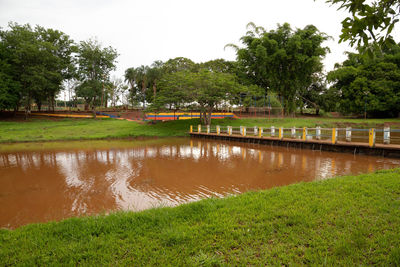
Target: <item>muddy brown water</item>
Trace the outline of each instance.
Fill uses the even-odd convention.
[[[400,160],[349,154],[334,153],[233,142],[180,138],[168,138],[164,139],[64,142],[2,145],[0,149],[0,228],[15,228],[29,223],[53,221],[75,216],[89,215],[121,210],[140,210],[161,206],[171,206],[213,196],[220,197],[233,194],[291,184],[296,182],[326,179],[337,175],[365,173],[399,166]]]

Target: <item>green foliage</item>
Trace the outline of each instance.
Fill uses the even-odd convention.
[[[237,63],[232,61],[227,61],[223,59],[214,59],[216,60],[212,60],[202,63],[199,64],[199,68],[204,69],[206,69],[212,72],[229,73],[233,74],[237,74]]]
[[[381,46],[395,44],[391,35],[395,25],[399,20],[400,0],[381,0],[377,1],[353,0],[326,0],[326,2],[339,5],[339,9],[343,9],[349,11],[352,15],[342,21],[342,33],[340,36],[340,42],[345,41],[349,41],[352,46],[356,45],[371,54],[373,46],[370,44],[377,43]]]
[[[328,74],[328,78],[333,84],[329,94],[334,95],[339,104],[339,109],[343,112],[361,114],[365,111],[372,116],[398,116],[400,109],[400,46],[396,45],[381,52],[375,51],[373,58],[365,57],[361,54],[349,53],[348,58],[342,65],[338,65],[336,69]]]
[[[203,114],[202,119],[203,124],[211,124],[211,114],[214,109],[223,102],[228,103],[234,100],[235,97],[244,87],[237,83],[235,76],[229,73],[225,73],[210,71],[206,69],[200,69],[198,72],[182,71],[167,73],[163,76],[159,83],[160,90],[154,102],[153,109],[161,109],[166,106],[176,109],[195,103],[202,114]]]
[[[208,199],[171,208],[160,208],[138,212],[119,212],[106,215],[68,219],[63,221],[29,225],[15,230],[0,230],[0,257],[4,265],[78,265],[187,266],[257,266],[272,265],[351,266],[368,265],[391,266],[399,266],[400,198],[400,169],[395,169],[357,176],[350,176],[287,186],[256,192],[250,192],[222,199]]]
[[[111,47],[102,48],[101,44],[95,40],[90,40],[86,41],[82,41],[78,48],[77,60],[79,65],[78,72],[79,79],[81,83],[75,90],[78,97],[83,97],[87,104],[92,104],[93,109],[97,99],[100,99],[104,89],[104,84],[109,82],[109,73],[115,69],[116,58],[118,57],[117,51]]]
[[[29,112],[33,98],[40,109],[42,102],[47,100],[53,107],[55,97],[60,90],[63,80],[71,78],[73,74],[73,63],[72,54],[74,50],[73,41],[66,35],[59,31],[38,26],[33,30],[29,24],[21,25],[14,23],[9,23],[9,30],[4,30],[0,31],[0,63],[2,67],[0,70],[0,94],[1,108],[18,108],[22,103]]]
[[[247,27],[251,29],[240,39],[244,46],[242,49],[234,45],[227,45],[236,48],[239,71],[239,78],[246,84],[254,84],[263,88],[266,94],[270,91],[277,93],[280,99],[284,98],[284,107],[287,113],[295,111],[296,105],[296,101],[300,96],[302,91],[313,83],[313,77],[322,71],[322,60],[328,51],[328,48],[322,47],[322,43],[329,38],[324,34],[319,32],[315,26],[310,25],[302,29],[293,30],[289,24],[278,25],[277,30],[266,31],[263,27],[258,27],[253,23],[249,23]]]

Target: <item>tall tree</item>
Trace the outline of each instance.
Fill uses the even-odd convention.
[[[126,68],[124,76],[125,80],[129,85],[130,87],[129,92],[130,90],[130,97],[129,97],[131,101],[130,101],[132,106],[134,106],[135,98],[137,94],[137,89],[136,80],[137,72],[135,68],[132,67],[127,69]]]
[[[157,93],[157,84],[163,74],[163,62],[161,61],[154,61],[148,70],[147,72],[148,74],[148,78],[150,86],[152,86],[153,92],[153,98],[155,98]]]
[[[40,98],[47,98],[49,106],[51,106],[54,112],[55,98],[62,88],[62,82],[65,80],[71,79],[76,75],[75,64],[72,55],[76,51],[76,47],[73,41],[69,37],[69,36],[57,30],[43,28],[43,27],[38,26],[34,29],[38,34],[38,38],[44,45],[47,51],[48,58],[46,62],[46,69],[47,71],[46,76],[49,81],[44,87],[42,87],[43,94],[39,95],[36,95],[35,99],[40,102]]]
[[[321,44],[330,37],[320,32],[315,26],[309,25],[302,29],[293,30],[289,24],[278,25],[277,30],[266,31],[263,27],[258,27],[253,23],[248,23],[248,33],[240,39],[244,47],[240,48],[235,45],[226,45],[236,49],[240,78],[247,84],[255,84],[263,88],[266,94],[271,90],[277,93],[280,99],[283,99],[285,110],[288,114],[294,112],[296,107],[296,101],[299,97],[299,92],[312,84],[314,74],[322,71],[322,61],[329,49]]]
[[[118,54],[116,50],[110,46],[103,48],[99,42],[95,40],[90,40],[86,41],[82,41],[78,48],[78,65],[79,63],[78,71],[81,85],[76,88],[76,93],[78,97],[83,97],[87,105],[92,105],[93,116],[96,117],[96,113],[95,108],[96,102],[102,95],[104,87],[104,83],[108,82],[110,72],[115,69],[115,65]]]
[[[148,85],[148,75],[149,67],[144,65],[142,65],[137,68],[136,69],[136,83],[139,87],[140,85],[141,95],[142,93],[143,108],[147,107],[146,106],[146,93]]]
[[[14,95],[18,97],[16,108],[22,103],[25,107],[26,116],[30,113],[32,101],[34,98],[39,107],[45,95],[54,100],[56,93],[60,91],[63,80],[69,77],[67,73],[72,61],[73,43],[68,36],[61,32],[56,30],[48,29],[38,26],[34,30],[29,24],[21,25],[14,23],[9,23],[9,30],[1,31],[0,36],[2,47],[2,54],[0,58],[7,65],[8,75],[14,82],[14,88],[17,90]]]

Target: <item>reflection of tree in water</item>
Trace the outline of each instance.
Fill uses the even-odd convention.
[[[160,203],[172,205],[211,196],[217,196],[288,184],[295,182],[326,178],[342,174],[365,172],[380,168],[387,168],[399,164],[399,160],[354,156],[350,154],[331,153],[247,144],[183,139],[177,142],[166,145],[157,145],[112,149],[0,153],[0,205],[6,208],[5,214],[0,219],[0,226],[6,226],[10,223],[18,225],[30,222],[51,220],[118,209],[127,209],[138,210],[156,206]]]

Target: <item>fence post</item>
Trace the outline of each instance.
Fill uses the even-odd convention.
[[[383,143],[386,144],[390,144],[390,127],[384,127],[384,138]]]
[[[258,133],[258,134],[261,139],[263,135],[263,129],[264,128],[260,127]]]
[[[279,139],[283,139],[283,127],[280,127],[279,130]]]
[[[201,125],[198,125],[198,133],[201,133]]]
[[[241,126],[242,130],[242,136],[246,136],[246,126]]]
[[[217,135],[220,135],[220,127],[218,124],[216,127],[216,131]]]
[[[291,129],[291,136],[292,138],[296,138],[296,128],[294,127],[292,128]]]
[[[303,127],[302,140],[305,141],[307,136],[307,128],[305,127]]]
[[[275,127],[273,126],[271,126],[271,137],[275,137]]]
[[[193,127],[194,126],[190,125],[190,133],[193,133]]]
[[[228,126],[228,134],[229,136],[232,135],[232,126]]]
[[[211,133],[210,132],[210,125],[207,125],[207,134]]]
[[[332,144],[336,144],[337,142],[337,132],[336,128],[332,128]]]
[[[347,142],[351,142],[352,134],[352,127],[346,127],[346,140]]]
[[[318,126],[316,128],[316,139],[319,140],[321,139],[321,128],[322,127]]]
[[[258,134],[258,127],[256,126],[254,126],[254,136],[257,136]]]
[[[370,129],[369,130],[369,147],[374,147],[375,145],[375,130],[376,129],[372,128]]]

